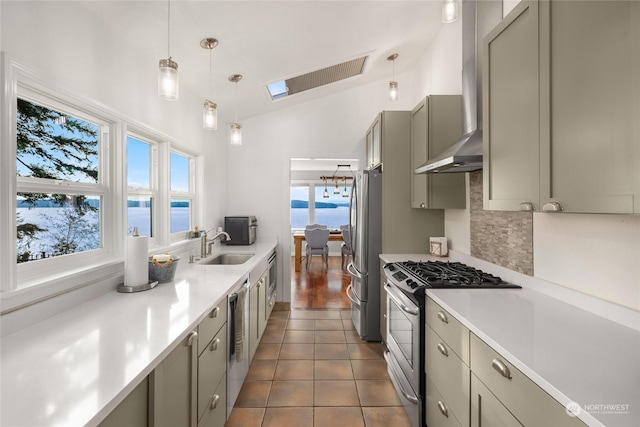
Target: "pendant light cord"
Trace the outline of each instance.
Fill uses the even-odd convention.
[[[170,21],[170,12],[171,8],[170,4],[170,0],[168,0],[168,55],[169,59],[171,57],[170,52],[170,38],[171,32]]]
[[[209,90],[210,98],[212,95],[212,53],[212,49],[209,49],[210,53],[209,70]]]
[[[238,83],[236,80],[235,85],[235,96],[236,100],[235,111],[235,122],[237,125],[238,121],[237,115],[238,105],[238,98],[237,83]]]

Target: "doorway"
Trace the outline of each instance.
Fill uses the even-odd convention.
[[[289,206],[291,241],[291,309],[350,309],[350,303],[346,295],[346,289],[350,282],[350,277],[343,263],[342,252],[342,239],[337,236],[340,231],[340,227],[349,223],[349,204],[353,173],[358,170],[358,159],[304,159],[292,158],[290,162],[290,202]],[[323,263],[321,257],[313,257],[308,268],[305,257],[305,241],[301,243],[302,262],[297,261],[294,252],[294,233],[303,233],[307,224],[321,224],[332,230],[333,238],[328,242],[329,252],[327,267]]]

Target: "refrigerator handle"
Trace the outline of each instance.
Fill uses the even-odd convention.
[[[351,295],[353,292],[352,285],[349,285],[346,290],[346,293],[347,297],[355,306],[360,307],[360,302],[355,298]],[[350,293],[351,290],[351,294]]]
[[[357,177],[358,176],[354,177],[352,189],[350,196],[349,228],[352,254],[355,254],[357,250],[356,245],[357,238],[356,233],[353,226],[352,219],[353,217],[357,218],[357,211],[358,207],[357,202],[358,198],[357,191]],[[357,222],[355,225],[358,226]]]
[[[355,268],[354,264],[350,262],[347,267],[347,270],[349,274],[353,277],[357,279],[361,280],[365,277]]]

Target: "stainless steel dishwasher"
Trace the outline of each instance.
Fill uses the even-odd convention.
[[[249,287],[249,280],[247,277],[242,283],[233,289],[228,296],[228,317],[227,322],[228,334],[227,373],[227,418],[229,417],[247,374],[249,366],[249,295],[248,291]]]

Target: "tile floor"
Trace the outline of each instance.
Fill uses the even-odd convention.
[[[382,353],[382,344],[362,342],[352,326],[349,311],[333,310],[295,310],[273,312],[226,427],[409,427],[410,423],[388,376]]]

